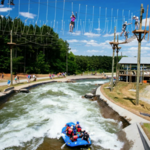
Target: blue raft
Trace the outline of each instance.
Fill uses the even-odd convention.
[[[77,141],[73,142],[71,141],[69,136],[67,136],[65,131],[67,127],[68,126],[66,126],[62,128],[62,137],[67,146],[72,147],[88,147],[92,144],[91,141],[90,136],[89,138],[89,142],[90,142],[89,144],[86,140],[82,140],[82,138],[78,138]],[[69,124],[69,126],[75,125],[76,124],[72,122],[70,122],[66,124]]]

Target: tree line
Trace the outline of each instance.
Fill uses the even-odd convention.
[[[66,58],[68,58],[68,73],[73,74],[80,73],[86,71],[98,71],[111,72],[112,62],[112,57],[108,56],[76,56],[70,51],[69,47],[69,43],[60,38],[58,34],[54,32],[53,28],[46,25],[41,26],[35,25],[36,26],[31,25],[27,25],[18,18],[13,20],[10,17],[6,18],[0,16],[0,72],[10,73],[10,49],[7,43],[10,42],[10,32],[12,29],[12,39],[15,44],[13,48],[13,74],[20,73],[38,73],[36,74],[54,72],[52,73],[62,72],[66,72]]]

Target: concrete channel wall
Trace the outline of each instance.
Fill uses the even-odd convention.
[[[150,123],[150,121],[144,119],[123,108],[113,103],[104,96],[101,91],[101,86],[99,86],[96,91],[96,95],[100,95],[100,99],[103,101],[105,101],[108,105],[110,107],[115,111],[121,116],[125,118],[130,124],[130,125],[122,130],[123,131],[126,133],[126,137],[132,144],[132,148],[131,146],[130,150],[150,150],[150,142],[145,133],[141,127],[140,123]]]

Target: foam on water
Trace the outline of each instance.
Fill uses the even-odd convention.
[[[99,84],[104,83],[104,81],[92,80],[87,80],[83,81],[79,81],[75,83],[54,83],[40,86],[30,91],[32,92],[28,94],[24,93],[19,93],[13,96],[5,105],[0,111],[0,149],[16,146],[23,146],[27,142],[32,140],[32,144],[27,149],[35,149],[42,143],[45,136],[47,136],[50,138],[56,138],[61,131],[62,127],[68,122],[73,122],[80,121],[81,126],[85,129],[90,133],[95,133],[91,137],[93,144],[108,149],[118,150],[122,148],[123,143],[117,140],[116,132],[121,129],[121,124],[112,119],[106,119],[101,116],[99,107],[97,102],[95,102],[85,99],[81,99],[81,94],[83,95],[87,92],[91,91],[95,87],[94,84]]]

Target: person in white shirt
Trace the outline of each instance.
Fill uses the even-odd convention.
[[[133,16],[133,18],[135,21],[135,29],[139,29],[139,17],[135,16]]]

